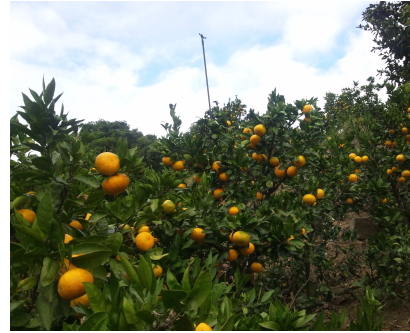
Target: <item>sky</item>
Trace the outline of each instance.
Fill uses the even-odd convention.
[[[187,131],[191,124],[203,116],[208,107],[203,54],[200,34],[204,34],[205,52],[211,103],[217,100],[221,106],[237,96],[245,104],[261,114],[265,113],[269,94],[275,89],[290,103],[298,99],[315,97],[319,98],[318,106],[323,107],[326,92],[340,93],[342,88],[351,87],[354,80],[364,85],[368,76],[376,76],[377,70],[384,67],[381,58],[370,50],[374,46],[371,33],[357,28],[362,21],[362,13],[370,3],[361,1],[325,2],[306,1],[230,2],[209,1],[203,2],[144,1],[126,2],[35,2],[12,2],[10,8],[10,118],[23,103],[21,92],[29,96],[29,88],[41,93],[43,76],[46,84],[54,78],[56,82],[56,94],[63,92],[56,109],[60,110],[62,101],[69,118],[84,119],[84,123],[103,119],[109,121],[126,121],[132,129],[137,129],[144,134],[166,135],[160,123],[171,122],[169,103],[176,104],[176,113],[182,120],[181,131]]]

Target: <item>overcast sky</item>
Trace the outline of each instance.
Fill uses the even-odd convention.
[[[237,95],[247,106],[262,114],[266,111],[268,93],[275,89],[291,104],[295,99],[318,97],[320,107],[326,92],[340,93],[342,88],[351,86],[354,80],[364,85],[368,76],[376,76],[376,70],[383,67],[383,62],[377,54],[370,52],[373,45],[371,33],[356,28],[361,22],[361,15],[370,2],[345,2],[277,2],[10,2],[10,118],[22,103],[21,91],[29,95],[28,87],[40,93],[43,75],[47,84],[54,77],[57,85],[56,93],[65,92],[60,99],[71,118],[83,119],[87,122],[102,119],[110,121],[122,120],[145,134],[166,135],[160,122],[170,122],[169,103],[177,103],[176,112],[182,119],[182,130],[186,131],[194,121],[203,116],[208,106],[201,40],[199,33],[205,36],[205,47],[211,102],[216,100],[222,105]]]

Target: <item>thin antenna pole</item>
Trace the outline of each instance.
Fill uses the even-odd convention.
[[[205,56],[204,43],[204,39],[207,39],[203,35],[199,33],[200,37],[201,36],[203,52],[204,62],[205,71],[206,79],[207,91],[208,95],[209,111],[211,117],[212,119],[211,107],[210,100],[209,89],[207,73],[206,62]]]

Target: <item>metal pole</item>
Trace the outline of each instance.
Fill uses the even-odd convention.
[[[212,118],[211,108],[210,99],[209,90],[208,81],[207,72],[206,63],[204,47],[204,40],[206,37],[199,33],[200,37],[201,36],[203,52],[204,62],[205,71],[206,79],[207,91],[208,95],[209,111],[210,117]]]

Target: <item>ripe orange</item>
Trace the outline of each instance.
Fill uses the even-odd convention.
[[[406,138],[405,136],[406,141],[410,141],[410,135],[406,135]],[[35,193],[35,192],[34,191],[34,193]]]
[[[256,149],[257,148],[257,144],[249,143],[249,145],[252,149]]]
[[[290,166],[286,171],[287,175],[291,177],[295,177],[298,173],[298,171],[297,167],[293,166]]]
[[[65,234],[64,238],[64,242],[65,244],[69,243],[72,239],[74,239],[71,235],[67,234]]]
[[[396,160],[400,162],[404,162],[406,159],[406,157],[402,154],[400,154],[396,156]]]
[[[172,212],[174,212],[176,206],[175,205],[171,200],[165,200],[162,205],[163,211],[167,214],[172,214]]]
[[[229,127],[231,124],[231,122],[230,121],[226,121],[226,122]]]
[[[354,153],[350,153],[349,156],[350,159],[354,159],[356,156],[356,154]]]
[[[410,170],[406,170],[402,171],[401,176],[402,174],[402,177],[406,178],[410,177]]]
[[[120,173],[110,176],[110,177],[102,182],[102,188],[105,193],[111,195],[117,195],[121,193],[127,189],[130,182],[129,178],[124,174]]]
[[[187,188],[187,185],[183,183],[180,184],[176,187],[181,188]]]
[[[393,171],[392,169],[388,169],[386,173],[388,174],[386,175],[390,175],[394,172]]]
[[[355,168],[354,173],[359,173],[362,171],[360,169],[356,169]]]
[[[408,128],[404,127],[401,129],[402,134],[406,135],[409,131]]]
[[[306,160],[304,156],[300,155],[298,156],[298,160],[293,163],[298,167],[302,167],[306,164]]]
[[[390,169],[394,172],[399,169],[397,168],[399,167],[394,166]]]
[[[366,156],[362,156],[361,158],[361,162],[365,163],[368,162],[369,158],[369,157],[365,155]]]
[[[215,200],[221,199],[223,196],[223,194],[220,194],[224,192],[224,190],[222,189],[215,189],[213,193],[213,196]]]
[[[200,183],[200,177],[196,175],[194,175],[194,180],[196,183]]]
[[[362,162],[362,158],[360,156],[356,156],[354,159],[354,162],[357,163],[361,163]]]
[[[228,174],[224,172],[225,173],[220,173],[219,176],[219,180],[224,181],[222,182],[226,182],[230,179],[229,178]]]
[[[148,232],[142,232],[138,234],[135,239],[136,246],[142,251],[146,251],[150,249],[154,246],[154,237]]]
[[[238,208],[234,206],[234,207],[229,208],[228,213],[230,215],[236,215],[239,211],[239,209]]]
[[[203,323],[201,323],[196,327],[195,331],[212,331],[212,328],[208,325],[207,324],[202,322]]]
[[[191,238],[196,242],[202,242],[206,236],[206,234],[201,232],[204,230],[200,228],[194,228],[194,229],[191,234]]]
[[[69,225],[79,230],[84,230],[84,228],[80,222],[76,220],[75,221],[71,221]]]
[[[263,194],[261,192],[257,192],[256,195],[256,199],[259,201],[263,200]]]
[[[390,140],[386,140],[385,143],[386,146],[391,146],[392,145],[392,141]]]
[[[151,231],[149,227],[145,225],[143,226],[142,226],[138,229],[137,233],[140,234],[138,233],[146,232],[150,233]]]
[[[302,199],[305,204],[312,206],[314,206],[316,202],[316,197],[314,195],[310,194],[307,194],[303,196],[303,199]]]
[[[163,157],[162,160],[163,163],[168,166],[172,166],[173,164],[173,160],[172,162],[171,157]]]
[[[306,117],[305,116],[304,120],[309,123],[311,122],[311,119]]]
[[[103,152],[96,157],[95,162],[95,167],[100,174],[107,176],[111,176],[118,172],[120,168],[120,160],[118,156],[117,155],[110,152]]]
[[[351,205],[352,203],[353,205],[354,201],[352,198],[348,198],[346,201],[346,203]]]
[[[29,209],[21,209],[17,211],[17,212],[21,214],[26,221],[30,224],[32,224],[36,218],[36,213],[33,211]]]
[[[261,161],[265,161],[269,159],[268,158],[266,154],[261,154],[262,159],[261,160]]]
[[[254,127],[254,133],[259,136],[261,137],[262,136],[266,133],[266,129],[264,125],[263,124],[259,124]]]
[[[306,104],[308,105],[304,105],[302,111],[304,113],[308,113],[313,109],[312,105]]]
[[[184,170],[185,167],[184,162],[185,161],[179,161],[175,162],[172,166],[172,167],[174,171],[180,171]]]
[[[387,203],[388,199],[387,198],[384,198],[380,199],[381,203]]]
[[[261,140],[260,136],[255,134],[250,137],[250,142],[255,145],[259,143]]]
[[[353,182],[351,183],[357,182],[357,181],[359,177],[355,174],[350,174],[348,177],[349,182]]]
[[[221,162],[222,161],[217,161],[213,162],[212,167],[212,171],[213,169],[216,173],[220,174],[220,170],[218,170],[222,167]]]
[[[284,178],[286,174],[286,169],[280,170],[279,167],[280,169],[280,165],[279,165],[275,167],[274,172],[275,175],[280,178]]]
[[[250,235],[243,231],[238,231],[234,233],[232,237],[232,242],[237,245],[240,246],[245,246],[249,243],[250,239]]]
[[[398,182],[403,183],[407,180],[406,179],[405,177],[399,177],[398,180]]]
[[[157,278],[162,275],[163,271],[162,267],[158,265],[155,265],[153,268],[154,276]]]
[[[243,256],[244,255],[248,255],[252,254],[255,250],[255,247],[253,243],[249,242],[248,247],[249,245],[248,249],[247,247],[240,248],[242,249],[240,250]]]
[[[322,189],[317,189],[316,199],[322,199],[324,197],[325,193]]]
[[[262,155],[255,152],[253,152],[252,155],[252,159],[259,162],[260,160],[261,162],[263,158]]]
[[[280,163],[278,158],[274,157],[271,157],[269,161],[270,165],[275,167],[279,165]]]
[[[83,304],[84,306],[89,307],[89,298],[87,294],[84,294],[84,295],[70,301],[70,306],[75,306],[79,307],[79,304]]]
[[[232,261],[236,260],[238,256],[238,252],[237,251],[233,249],[229,249],[229,254],[226,260],[231,261]]]
[[[390,129],[389,132],[390,134],[394,134],[395,132],[395,130],[394,129]]]
[[[256,262],[255,262],[253,263],[252,263],[250,268],[252,272],[257,273],[261,272],[263,268],[261,264]]]
[[[79,268],[75,268],[66,272],[66,273],[62,275],[58,282],[58,292],[61,297],[68,300],[72,300],[78,298],[86,293],[85,288],[83,282],[93,283],[94,279],[90,272],[87,270]]]

